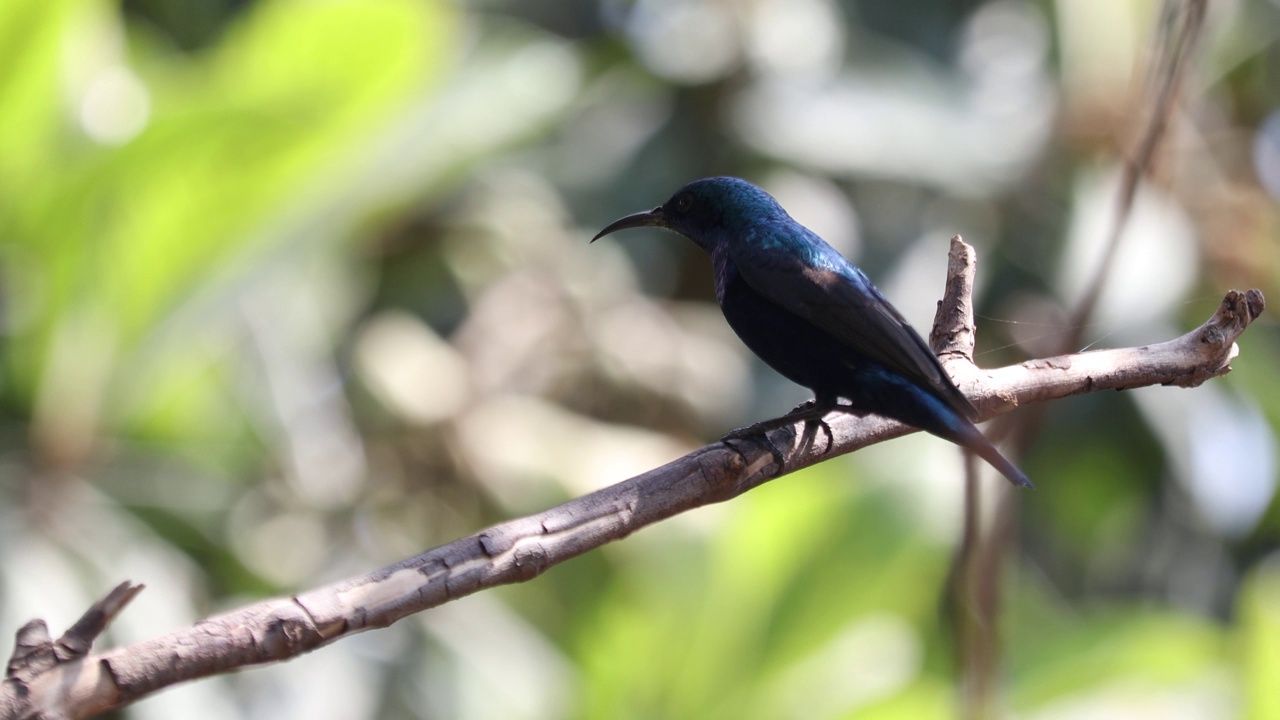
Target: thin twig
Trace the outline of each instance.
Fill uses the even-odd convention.
[[[1160,34],[1148,72],[1147,96],[1151,98],[1136,148],[1124,167],[1116,210],[1103,255],[1067,325],[1069,329],[1058,352],[1066,353],[1079,346],[1082,334],[1094,312],[1117,255],[1125,229],[1131,216],[1140,180],[1149,173],[1163,141],[1186,77],[1186,72],[1201,35],[1207,0],[1166,0],[1161,13]]]

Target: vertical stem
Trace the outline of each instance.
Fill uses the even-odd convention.
[[[997,552],[995,556],[996,562],[991,564],[992,534],[983,530],[981,482],[976,455],[965,452],[964,528],[956,564],[958,575],[954,588],[957,596],[953,605],[960,669],[960,716],[966,720],[983,720],[992,716],[998,660],[998,593],[991,592],[998,584],[999,565]]]

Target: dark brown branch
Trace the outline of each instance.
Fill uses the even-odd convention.
[[[762,444],[744,441],[706,446],[666,465],[539,514],[512,520],[373,572],[287,598],[272,599],[206,620],[171,634],[91,655],[54,655],[45,650],[48,635],[41,621],[22,630],[10,668],[16,663],[31,670],[11,671],[0,689],[0,718],[80,718],[127,704],[173,684],[295,656],[354,633],[391,624],[411,614],[493,586],[530,580],[554,565],[694,507],[728,500],[765,482],[832,457],[914,431],[910,427],[875,417],[858,418],[845,415],[830,420],[834,443],[830,452],[797,442],[797,427],[776,430],[769,436],[785,453],[785,468],[780,468]],[[1160,384],[1192,386],[1226,372],[1238,351],[1234,342],[1264,307],[1259,291],[1229,292],[1211,320],[1185,336],[1157,345],[1049,358],[995,370],[981,370],[972,364],[973,315],[969,307],[974,275],[973,249],[953,238],[947,290],[932,337],[942,339],[947,367],[987,419],[1025,403],[1102,390]],[[97,619],[84,623],[83,650],[127,599],[109,599],[89,612]],[[35,646],[40,664],[23,664]]]

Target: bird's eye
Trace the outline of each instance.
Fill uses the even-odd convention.
[[[675,208],[677,212],[687,212],[691,207],[693,203],[693,199],[690,195],[686,194],[677,198],[675,202]]]

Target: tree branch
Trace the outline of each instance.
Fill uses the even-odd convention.
[[[799,442],[801,427],[781,428],[769,437],[784,453],[784,467],[779,467],[765,444],[743,440],[706,446],[659,468],[535,515],[505,522],[373,572],[286,598],[272,599],[201,621],[192,627],[116,649],[90,654],[90,646],[109,621],[141,587],[125,583],[97,605],[54,647],[41,620],[32,621],[21,631],[0,692],[0,718],[82,718],[130,703],[170,685],[254,665],[291,658],[351,634],[388,625],[411,614],[494,586],[530,580],[554,565],[689,509],[730,499],[765,482],[829,458],[915,431],[883,418],[842,415],[830,420],[833,444]],[[971,299],[975,269],[974,251],[957,237],[952,239],[947,284],[931,336],[953,377],[987,419],[1028,403],[1096,391],[1160,384],[1190,387],[1227,372],[1238,350],[1234,342],[1265,306],[1260,291],[1228,292],[1217,312],[1204,325],[1177,339],[1155,345],[1060,356],[993,370],[981,370],[972,363],[974,328]]]

